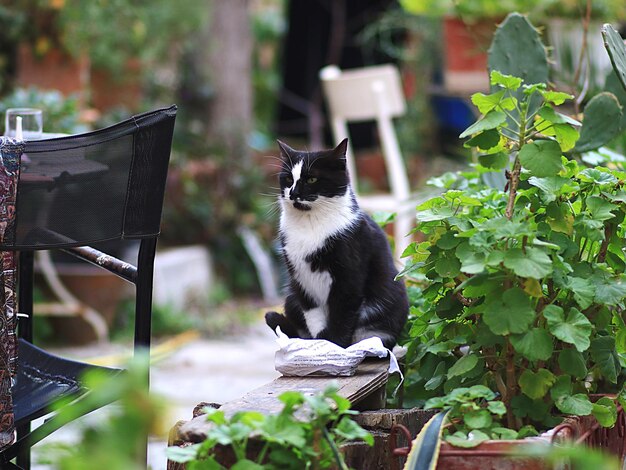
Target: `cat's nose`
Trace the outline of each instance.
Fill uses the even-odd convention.
[[[289,196],[290,200],[294,201],[300,199],[300,196],[298,191],[294,189],[292,189]]]

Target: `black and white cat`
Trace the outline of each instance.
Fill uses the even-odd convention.
[[[386,236],[374,221],[359,208],[350,184],[346,163],[347,138],[334,149],[316,152],[297,151],[279,141],[281,155],[280,190],[279,202],[281,206],[280,239],[290,278],[289,288],[284,307],[285,313],[269,312],[265,315],[266,322],[274,331],[278,325],[284,333],[291,337],[326,339],[344,347],[373,336],[378,336],[389,350],[394,346],[407,319],[408,301],[404,283],[394,280],[397,273]]]

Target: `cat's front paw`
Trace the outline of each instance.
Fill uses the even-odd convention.
[[[276,332],[276,328],[281,325],[281,330],[283,329],[283,325],[287,320],[285,316],[274,311],[270,311],[265,314],[265,319],[266,323],[272,331]]]

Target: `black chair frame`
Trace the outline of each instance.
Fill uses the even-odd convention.
[[[80,383],[80,377],[85,370],[97,368],[112,374],[122,373],[120,369],[106,368],[72,361],[49,354],[33,345],[33,307],[34,251],[41,249],[58,249],[110,272],[134,285],[135,297],[134,351],[149,349],[151,340],[152,295],[154,262],[160,226],[160,218],[176,110],[174,106],[136,116],[116,125],[95,132],[46,141],[26,142],[24,154],[42,149],[53,153],[57,141],[61,150],[74,148],[73,143],[84,144],[87,139],[100,135],[104,138],[115,138],[123,134],[133,135],[133,153],[158,153],[158,161],[153,163],[161,168],[152,172],[147,166],[153,164],[143,157],[145,161],[131,163],[128,192],[125,203],[139,214],[125,216],[118,235],[107,237],[108,240],[136,239],[140,241],[136,267],[85,244],[83,240],[77,240],[42,226],[31,232],[35,242],[17,239],[12,246],[0,246],[0,250],[19,251],[19,257],[17,281],[18,287],[19,324],[18,331],[19,340],[18,373],[13,395],[15,420],[17,435],[16,442],[0,452],[0,468],[30,469],[30,448],[66,423],[60,422],[54,415],[31,433],[31,421],[49,413],[49,403],[37,405],[23,397],[15,396],[21,382],[28,385],[32,378],[29,374],[43,374],[37,381],[47,381],[46,372],[28,363],[45,364],[45,368],[61,371],[64,389],[53,398],[72,396],[78,399],[89,391]],[[161,149],[137,149],[142,143],[138,132],[164,133],[160,141]],[[148,204],[159,205],[147,214],[142,214],[142,207]],[[148,178],[133,176],[132,172],[149,174]],[[67,178],[67,174],[61,173],[58,178]],[[143,445],[147,452],[147,435]],[[101,240],[86,240],[91,244]],[[96,408],[109,404],[101,402]],[[141,187],[149,184],[149,188]]]

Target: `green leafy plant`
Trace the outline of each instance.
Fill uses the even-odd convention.
[[[106,404],[118,400],[118,406],[112,406],[104,418],[83,422],[78,443],[70,444],[42,444],[51,448],[42,453],[52,468],[63,470],[145,469],[144,441],[149,434],[154,431],[161,433],[166,429],[165,414],[165,404],[162,399],[149,393],[148,387],[149,365],[149,354],[141,354],[137,355],[129,364],[126,371],[121,374],[113,375],[92,370],[83,380],[91,391],[79,400],[59,402],[54,408],[58,411],[57,417],[43,424],[42,428],[55,429]]]
[[[461,447],[473,447],[489,439],[516,439],[538,434],[535,428],[529,425],[524,427],[517,431],[504,427],[501,423],[501,419],[506,413],[506,405],[501,401],[496,399],[498,395],[484,385],[475,385],[471,387],[459,387],[442,397],[435,397],[428,400],[425,405],[424,409],[438,409],[449,410],[446,418],[453,426],[448,425],[444,430],[444,439],[453,445]],[[449,433],[450,429],[454,429],[455,433]]]
[[[188,469],[225,469],[215,458],[220,446],[231,446],[236,462],[232,468],[243,469],[260,469],[347,468],[339,450],[340,444],[357,439],[373,444],[373,437],[349,417],[357,412],[350,411],[350,401],[337,394],[337,389],[330,387],[322,393],[310,396],[297,392],[285,392],[278,397],[284,405],[280,413],[273,415],[265,415],[255,412],[239,412],[227,419],[221,410],[207,409],[207,418],[213,425],[204,442],[183,448],[172,447],[168,448],[168,459],[185,464]],[[259,451],[254,456],[250,451],[254,442]]]
[[[626,332],[623,315],[626,286],[623,219],[626,212],[624,185],[626,174],[606,167],[587,168],[565,154],[573,155],[600,147],[619,131],[612,123],[620,120],[622,111],[614,96],[607,93],[598,95],[588,103],[582,125],[554,109],[572,97],[549,89],[543,84],[524,84],[522,79],[493,71],[490,78],[495,91],[489,95],[478,93],[471,98],[483,116],[461,135],[479,153],[473,171],[434,181],[449,190],[418,208],[417,221],[427,240],[411,245],[405,254],[411,257],[405,275],[415,273],[424,285],[419,303],[414,307],[411,336],[418,339],[409,345],[409,360],[417,372],[406,381],[422,398],[453,393],[456,388],[482,384],[497,392],[506,408],[506,427],[517,431],[530,424],[544,428],[556,424],[562,415],[593,415],[605,426],[613,426],[617,414],[615,401],[605,398],[593,403],[588,394],[615,392],[621,388]],[[508,179],[505,190],[484,183],[489,172],[505,169]]]

